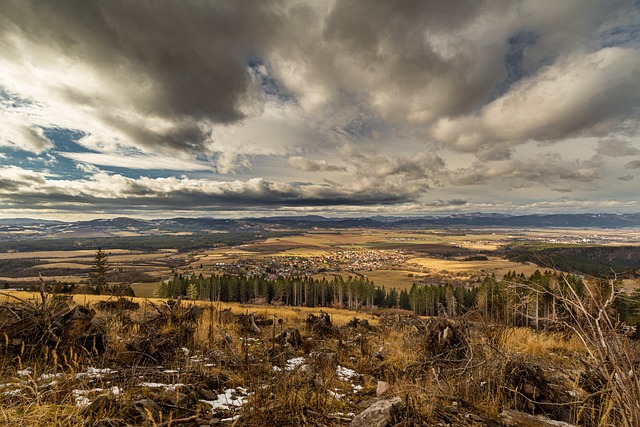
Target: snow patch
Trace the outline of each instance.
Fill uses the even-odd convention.
[[[218,395],[216,400],[201,400],[201,402],[207,403],[212,407],[212,411],[217,410],[228,410],[241,407],[246,403],[247,399],[252,393],[249,393],[244,387],[238,387],[235,389],[228,389]]]
[[[342,381],[347,381],[353,378],[361,376],[357,372],[351,369],[343,367],[339,365],[337,368],[337,372],[338,378]]]
[[[178,387],[181,387],[185,385],[183,383],[169,384],[150,382],[143,382],[139,384],[141,387],[154,388],[164,388],[174,390]]]

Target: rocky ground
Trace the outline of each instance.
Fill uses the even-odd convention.
[[[609,383],[572,332],[538,332],[487,323],[473,316],[458,319],[422,318],[395,312],[359,313],[334,310],[224,306],[217,304],[199,305],[178,301],[154,303],[126,300],[80,306],[44,295],[38,300],[17,300],[0,306],[0,335],[5,335],[0,368],[0,421],[14,425],[111,426],[314,425],[391,426],[396,425],[488,426],[528,426],[599,425],[605,419],[615,426],[617,420]]]

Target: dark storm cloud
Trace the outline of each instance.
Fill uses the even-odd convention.
[[[173,123],[173,130],[166,132],[151,132],[141,123],[134,124],[138,129],[125,128],[125,133],[138,144],[152,146],[158,143],[184,150],[200,149],[207,136],[197,129],[197,122],[204,120],[220,123],[234,122],[244,117],[243,109],[254,88],[251,76],[247,70],[247,59],[253,53],[258,40],[270,32],[279,19],[268,10],[278,6],[272,2],[216,2],[96,1],[91,0],[44,2],[21,0],[3,1],[0,25],[3,49],[17,58],[28,60],[20,49],[26,42],[54,56],[58,55],[73,65],[87,67],[113,87],[88,89],[79,82],[78,87],[59,87],[60,95],[75,104],[101,108],[113,117],[106,122],[117,127],[112,121],[126,121],[121,106],[126,105],[140,115],[167,119]]]
[[[92,66],[151,89],[142,93],[131,93],[129,100],[139,108],[150,110],[162,116],[178,115],[199,118],[211,118],[217,121],[230,121],[243,117],[238,108],[239,98],[249,85],[249,76],[246,71],[246,56],[250,53],[251,41],[247,35],[256,33],[262,25],[268,32],[269,20],[259,2],[197,2],[113,1],[105,2],[92,0],[44,2],[21,0],[3,2],[1,24],[5,37],[17,33],[22,37],[52,48],[68,57],[87,62]]]
[[[634,179],[635,177],[634,175],[631,174],[627,175],[619,176],[617,179],[621,181],[630,181]]]
[[[379,80],[386,79],[389,90],[381,87],[370,87],[375,91],[396,91],[395,97],[405,96],[410,100],[425,89],[432,89],[435,84],[449,85],[456,80],[455,91],[440,99],[439,112],[449,115],[467,111],[483,101],[500,77],[500,72],[492,75],[485,69],[475,69],[471,53],[473,49],[468,40],[457,36],[480,16],[487,2],[470,0],[451,2],[415,0],[399,2],[378,2],[374,4],[366,0],[339,0],[328,17],[323,36],[332,55],[339,61],[349,58],[362,65],[364,82],[372,76]],[[393,105],[403,111],[396,112],[382,104],[386,117],[400,118],[399,113],[406,113],[409,106]]]
[[[151,210],[162,209],[204,211],[211,210],[248,209],[252,207],[349,206],[367,206],[381,204],[398,204],[413,200],[414,195],[409,192],[375,187],[304,183],[280,183],[257,178],[244,181],[233,181],[227,182],[184,178],[128,178],[120,175],[97,172],[83,180],[65,181],[47,179],[44,175],[22,170],[18,167],[0,168],[0,207],[7,209],[54,209],[62,211],[87,212],[103,211],[108,212],[129,209]]]
[[[368,132],[379,118],[395,124],[423,127],[426,134],[463,151],[476,151],[485,158],[505,158],[511,155],[507,145],[493,150],[486,145],[496,142],[520,143],[529,139],[556,140],[599,123],[629,115],[639,107],[636,83],[639,70],[637,44],[630,43],[636,27],[618,20],[634,11],[631,1],[615,0],[615,7],[593,0],[563,4],[528,1],[502,3],[474,0],[445,2],[433,0],[384,1],[340,0],[334,3],[317,1],[242,1],[181,2],[69,0],[42,2],[30,0],[4,0],[0,22],[3,51],[28,63],[30,58],[21,48],[34,49],[31,58],[51,56],[45,67],[64,57],[66,67],[88,67],[106,87],[100,89],[82,82],[55,88],[68,102],[100,109],[106,125],[116,128],[137,145],[195,152],[204,151],[212,136],[206,123],[233,123],[262,108],[261,93],[265,78],[293,94],[286,102],[298,100],[305,109],[331,114],[329,119],[357,132]],[[537,94],[563,84],[562,77],[578,72],[578,85],[568,89],[592,102],[554,102],[548,117],[522,117],[537,101]],[[369,124],[356,121],[362,110],[370,112]],[[260,64],[267,64],[272,76],[257,73]],[[611,34],[628,33],[628,37],[616,44]],[[159,125],[147,123],[148,119],[164,119],[170,122]],[[610,40],[603,44],[592,44],[594,37]],[[623,49],[618,54],[605,52],[609,49]],[[586,46],[605,53],[590,53]],[[606,70],[597,70],[602,61]]]

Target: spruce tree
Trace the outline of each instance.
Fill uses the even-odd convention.
[[[96,294],[100,294],[107,290],[107,282],[106,277],[107,271],[109,267],[107,254],[99,248],[96,253],[94,259],[93,265],[92,265],[89,279],[89,283],[93,290]]]

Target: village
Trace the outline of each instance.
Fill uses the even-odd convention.
[[[339,251],[319,256],[310,256],[288,255],[274,256],[267,258],[246,258],[225,262],[216,263],[213,267],[214,271],[235,274],[242,274],[250,276],[262,276],[273,278],[280,276],[286,277],[309,276],[324,274],[368,271],[399,268],[411,257],[408,253],[398,250],[370,250],[366,251]]]

